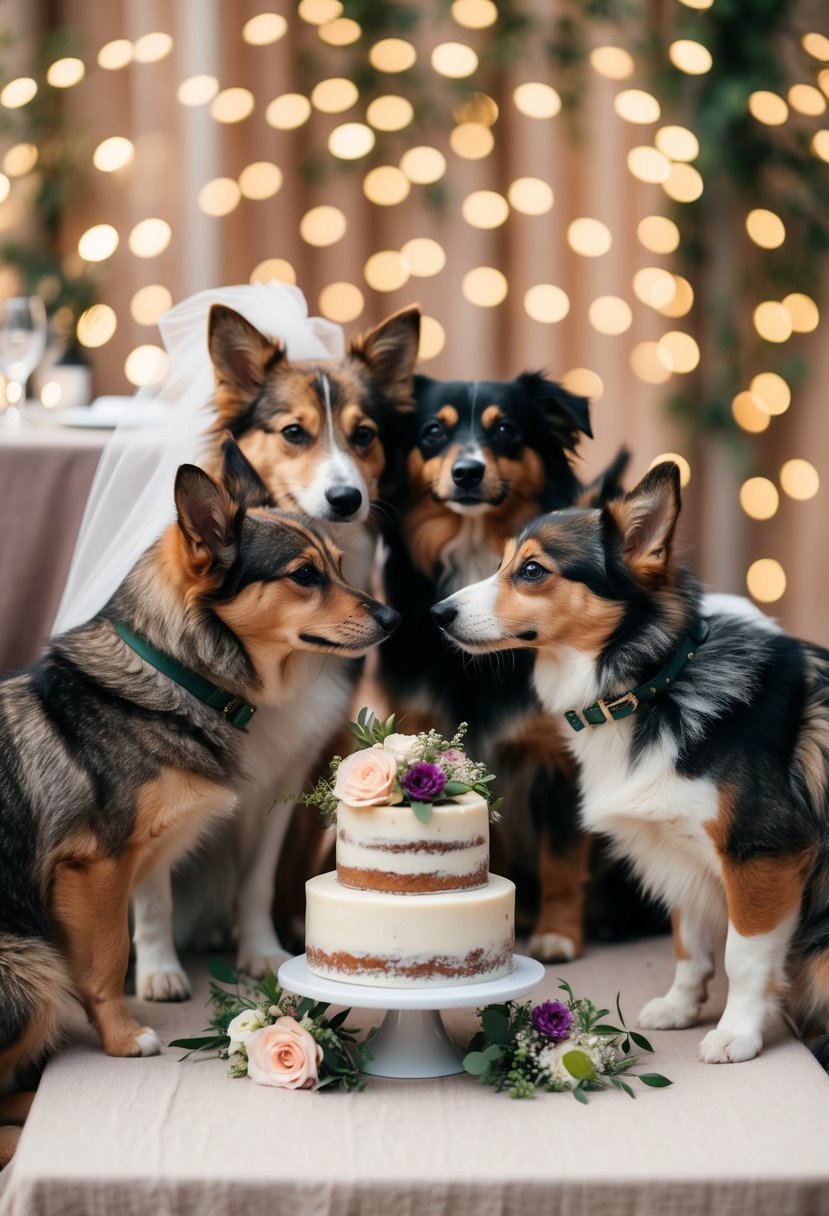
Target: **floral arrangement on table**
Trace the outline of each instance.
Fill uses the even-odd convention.
[[[174,1040],[169,1045],[186,1049],[187,1057],[200,1052],[217,1051],[219,1057],[230,1061],[229,1076],[236,1078],[248,1076],[257,1083],[278,1088],[357,1091],[366,1087],[361,1068],[371,1059],[370,1043],[377,1031],[372,1028],[360,1042],[355,1029],[345,1024],[352,1010],[346,1009],[328,1018],[329,1004],[295,996],[280,988],[272,972],[260,983],[243,988],[235,970],[219,960],[208,963],[213,980],[209,989],[213,1014],[208,1035]]]
[[[549,1000],[533,1006],[531,1002],[490,1005],[477,1012],[483,1027],[472,1039],[463,1062],[466,1071],[499,1091],[507,1090],[511,1098],[533,1097],[536,1091],[571,1092],[578,1101],[587,1103],[587,1091],[615,1088],[634,1098],[635,1092],[624,1077],[635,1078],[649,1087],[662,1088],[673,1083],[659,1073],[632,1073],[640,1058],[631,1054],[631,1041],[643,1051],[654,1051],[647,1038],[626,1028],[617,994],[616,1006],[622,1029],[602,1022],[610,1010],[597,1008],[589,998],[576,998],[569,984],[562,980],[559,987],[567,994],[566,1002]]]
[[[353,807],[407,804],[420,821],[427,822],[432,818],[434,804],[471,792],[479,794],[489,804],[490,816],[496,818],[502,799],[493,799],[490,784],[496,779],[483,764],[472,760],[465,754],[463,743],[468,724],[461,723],[452,739],[447,740],[435,729],[415,735],[395,731],[395,714],[383,722],[365,706],[349,726],[359,743],[359,749],[345,758],[336,755],[330,762],[329,775],[319,779],[311,793],[284,795],[276,803],[301,802],[315,806],[333,821],[339,801]]]

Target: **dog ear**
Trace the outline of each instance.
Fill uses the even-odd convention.
[[[413,409],[413,373],[419,346],[421,312],[419,306],[414,305],[397,312],[377,326],[352,340],[349,354],[365,363],[372,377],[398,410],[409,411]]]
[[[618,501],[609,503],[604,509],[605,515],[614,525],[619,535],[620,555],[638,580],[647,585],[655,585],[662,581],[669,567],[674,533],[681,506],[679,468],[674,462],[662,462],[649,471],[633,490]]]
[[[222,443],[222,480],[229,493],[236,503],[246,510],[256,507],[274,506],[272,497],[266,485],[230,434],[228,432]]]
[[[197,466],[186,464],[179,467],[175,482],[175,501],[178,517],[178,525],[185,540],[195,574],[202,575],[212,572],[224,572],[232,565],[238,553],[240,529],[244,512],[233,500],[225,487],[215,481]]]
[[[240,314],[225,305],[214,304],[210,310],[208,326],[208,347],[219,388],[225,390],[225,394],[220,396],[219,404],[222,414],[229,412],[228,406],[244,409],[263,383],[267,372],[284,358],[284,350],[279,342],[273,342],[262,334]]]
[[[576,505],[581,507],[594,508],[599,508],[614,500],[621,498],[625,492],[621,479],[629,464],[631,452],[623,446],[619,451],[611,464],[590,483],[585,487],[579,496]]]
[[[541,373],[527,371],[516,377],[525,395],[543,407],[547,422],[551,430],[567,450],[574,451],[578,443],[579,432],[592,438],[589,414],[589,400],[585,397],[574,394]]]

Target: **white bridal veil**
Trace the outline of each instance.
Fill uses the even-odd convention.
[[[309,317],[305,298],[298,288],[275,282],[204,290],[184,300],[164,315],[158,324],[170,361],[168,374],[157,395],[170,406],[169,420],[160,427],[144,430],[137,425],[152,393],[139,389],[125,418],[105,446],[95,474],[53,631],[59,633],[85,622],[103,607],[142,553],[156,539],[174,516],[173,491],[175,472],[180,463],[199,462],[207,431],[214,417],[211,400],[215,382],[207,344],[208,314],[213,303],[223,303],[239,312],[262,333],[280,340],[293,360],[338,358],[345,352],[342,328],[321,318]]]

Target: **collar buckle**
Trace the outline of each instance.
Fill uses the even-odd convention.
[[[629,713],[635,712],[639,706],[639,700],[632,691],[627,691],[609,703],[601,701],[597,703],[609,712],[610,717],[613,717],[613,711],[625,705],[630,705]]]

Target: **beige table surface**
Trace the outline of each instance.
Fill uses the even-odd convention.
[[[652,1216],[781,1216],[829,1214],[829,1080],[805,1048],[781,1031],[762,1057],[742,1065],[704,1066],[695,1060],[700,1031],[652,1033],[656,1054],[645,1067],[672,1077],[671,1089],[655,1091],[639,1086],[635,1103],[617,1092],[592,1095],[586,1108],[566,1095],[542,1095],[531,1101],[510,1101],[465,1076],[427,1081],[372,1080],[362,1095],[295,1093],[269,1089],[226,1077],[226,1063],[211,1058],[182,1064],[174,1048],[155,1060],[111,1060],[84,1039],[66,1048],[50,1063],[0,1199],[1,1216],[145,1216],[170,1213],[204,1216],[291,1214],[295,1216]],[[672,968],[670,941],[659,939],[623,946],[595,948],[579,962],[551,969],[539,996],[554,997],[559,973],[581,993],[610,1005],[621,987],[623,1009],[631,1023],[642,1002],[668,986]],[[164,1041],[203,1029],[204,975],[197,1000],[177,1007],[134,1003],[139,1018],[152,1021]],[[469,1013],[447,1014],[447,1025],[464,1041],[474,1027]],[[720,984],[709,1007],[715,1014],[723,1003]]]

